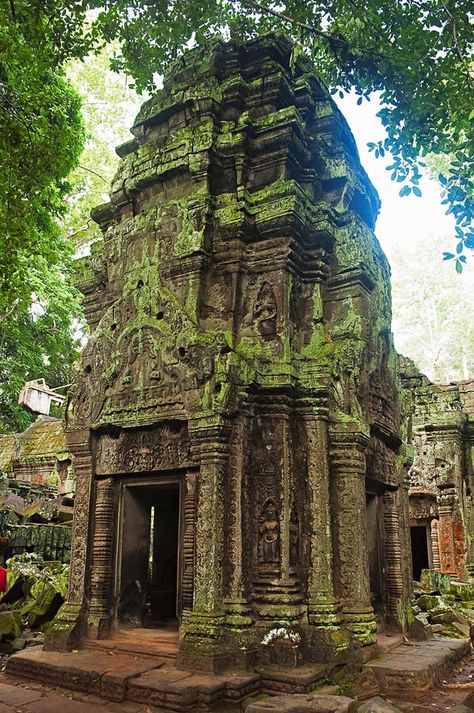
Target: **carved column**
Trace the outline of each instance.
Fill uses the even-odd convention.
[[[438,527],[439,523],[438,519],[433,519],[431,522],[431,534],[432,556],[432,567],[436,570],[440,571],[440,561],[439,544]]]
[[[97,480],[94,516],[94,530],[92,550],[92,561],[90,586],[89,623],[89,636],[96,638],[102,638],[108,635],[110,626],[110,598],[112,571],[114,559],[113,554],[114,532],[114,498],[115,490],[113,478]]]
[[[358,638],[365,643],[372,643],[375,639],[373,635],[376,629],[375,616],[371,604],[368,553],[367,548],[367,522],[365,492],[365,450],[369,439],[364,433],[331,429],[331,468],[333,480],[333,519],[335,527],[335,560],[339,595],[341,602],[343,619],[347,627]]]
[[[442,491],[438,498],[439,523],[438,524],[438,538],[440,565],[441,572],[455,576],[462,577],[464,573],[464,529],[461,516],[459,509],[458,498],[454,487],[450,487]]]
[[[470,579],[474,578],[474,496],[472,491],[474,483],[474,419],[469,419],[465,425],[465,429],[463,433],[463,439],[464,451],[463,456],[465,481],[468,486],[464,499],[464,510],[466,526],[466,545],[467,549],[466,568]]]
[[[89,515],[92,487],[92,457],[89,445],[89,431],[75,431],[66,434],[68,447],[73,456],[73,463],[76,485],[74,515],[72,533],[70,573],[67,598],[54,620],[54,625],[49,626],[45,647],[49,649],[63,649],[77,646],[80,638],[84,633],[82,617],[84,612],[85,600],[85,586],[87,579],[87,564],[89,557],[88,549]]]
[[[212,425],[195,423],[191,435],[194,451],[199,452],[200,468],[197,483],[197,510],[195,536],[194,600],[193,609],[181,629],[182,637],[177,662],[179,667],[217,672],[225,667],[224,660],[226,653],[222,637],[225,620],[223,609],[223,548],[224,508],[223,486],[225,474],[228,464],[228,446],[229,430],[220,424]]]
[[[440,564],[440,571],[445,574],[456,575],[454,536],[454,508],[456,496],[454,488],[447,489],[438,496],[438,510],[439,514],[438,531],[438,540]]]
[[[387,595],[387,618],[392,623],[396,623],[398,619],[397,614],[397,604],[401,599],[403,595],[403,581],[401,561],[400,522],[397,498],[397,493],[394,491],[386,491],[383,495],[384,512],[383,513],[384,520],[385,571],[385,575]]]
[[[244,573],[243,510],[245,506],[244,499],[244,472],[247,459],[246,449],[247,445],[248,421],[248,415],[241,415],[233,426],[230,444],[229,467],[227,481],[227,520],[226,541],[226,560],[228,576],[227,589],[225,608],[227,615],[227,623],[232,626],[249,626],[252,622],[249,605],[244,592]]]
[[[308,617],[311,625],[326,627],[340,622],[339,605],[334,594],[332,528],[330,502],[328,427],[327,421],[307,414],[304,418],[306,427],[307,441],[307,481],[309,504],[309,518],[310,562],[307,585],[308,597]]]
[[[183,517],[184,521],[183,526],[183,546],[182,567],[183,567],[181,596],[182,600],[182,622],[186,621],[193,607],[194,580],[195,562],[195,539],[196,517],[197,477],[195,472],[189,471],[186,475],[184,487]]]
[[[401,565],[403,588],[403,596],[409,597],[413,590],[413,570],[411,546],[410,524],[409,501],[409,478],[408,471],[413,462],[411,454],[403,443],[399,449],[397,462],[398,464],[398,478],[400,485],[396,494],[396,504],[399,520],[399,536],[401,548]]]

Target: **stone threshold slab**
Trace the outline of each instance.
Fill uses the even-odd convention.
[[[109,700],[123,701],[129,680],[150,670],[164,665],[163,660],[120,655],[115,655],[104,652],[94,652],[83,650],[76,652],[66,652],[44,651],[42,647],[31,647],[11,656],[7,662],[7,674],[43,682],[52,685],[95,694]]]
[[[364,667],[373,672],[379,682],[381,694],[389,694],[393,697],[404,699],[420,698],[431,688],[438,683],[452,671],[457,663],[471,653],[471,643],[469,639],[448,639],[441,638],[420,642],[410,642],[399,645],[382,657],[369,661]]]
[[[187,712],[215,710],[217,706],[240,706],[243,700],[258,693],[260,689],[260,673],[229,674],[218,676],[194,673],[177,669],[162,660],[136,656],[118,655],[87,649],[76,652],[63,652],[45,651],[40,647],[31,647],[10,657],[7,663],[7,675],[26,679],[32,679],[53,686],[96,695],[108,701],[141,703],[166,710]]]

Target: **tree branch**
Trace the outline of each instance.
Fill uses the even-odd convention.
[[[103,181],[108,184],[109,182],[108,180],[103,177],[103,176],[92,169],[89,168],[82,165],[80,165],[77,167],[85,171],[89,172],[94,175],[101,179]]]
[[[299,21],[271,8],[265,6],[256,0],[239,0],[243,5],[247,4],[252,6],[261,11],[271,15],[279,19],[297,26],[325,39],[328,42],[333,41],[344,45],[348,43],[339,37],[332,35],[331,34],[318,29],[306,23]]]
[[[443,6],[451,22],[452,26],[452,32],[455,50],[465,70],[466,76],[469,84],[474,91],[474,80],[468,64],[460,48],[457,34],[456,19],[450,11],[444,1],[445,0],[441,0]]]
[[[340,33],[336,34],[331,33],[320,30],[307,23],[302,22],[271,8],[267,7],[256,0],[236,0],[244,5],[249,5],[260,11],[271,15],[285,22],[306,30],[312,34],[322,38],[330,45],[330,49],[334,51],[334,45],[339,45],[342,47],[352,47],[366,53],[379,58],[387,60],[391,58],[378,52],[371,48],[362,47],[352,44],[344,37]]]
[[[17,20],[16,15],[16,11],[15,7],[14,0],[9,0],[10,10],[13,22],[16,23]]]
[[[79,234],[86,231],[89,227],[93,219],[89,218],[86,224],[72,233],[67,235],[67,239],[70,240]]]

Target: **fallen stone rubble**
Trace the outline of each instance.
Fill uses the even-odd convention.
[[[452,580],[448,575],[444,575],[436,570],[423,570],[419,582],[414,583],[415,600],[411,609],[412,615],[410,619],[409,630],[410,639],[429,639],[435,634],[439,636],[450,638],[467,638],[471,635],[474,624],[474,584],[466,582]]]
[[[7,561],[8,582],[7,580],[7,590],[0,599],[0,630],[2,637],[0,644],[0,652],[9,653],[23,649],[26,645],[37,645],[42,642],[44,633],[65,599],[67,589],[69,566],[58,561],[44,561],[42,557],[34,553],[25,553],[11,558]]]

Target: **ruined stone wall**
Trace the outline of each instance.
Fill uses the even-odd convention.
[[[271,36],[243,44],[221,43],[188,53],[174,66],[162,89],[143,105],[132,130],[135,139],[117,149],[122,159],[111,188],[111,201],[94,212],[104,235],[77,270],[92,335],[75,369],[67,416],[68,445],[74,455],[77,493],[69,599],[56,628],[66,641],[82,633],[106,637],[113,624],[120,588],[115,559],[120,548],[120,516],[125,478],[145,475],[155,483],[171,471],[185,489],[180,662],[187,667],[225,665],[225,656],[245,665],[249,655],[265,656],[260,640],[273,628],[289,627],[299,633],[298,656],[314,661],[374,640],[376,608],[381,625],[395,621],[397,602],[408,595],[407,497],[403,482],[406,458],[401,448],[397,358],[392,344],[389,265],[372,231],[380,202],[359,161],[357,150],[346,122],[306,58],[293,63],[291,46],[282,38]]]
[[[469,412],[472,399],[472,382],[462,382],[445,385],[435,385],[419,372],[414,364],[409,359],[401,358],[401,374],[404,396],[404,415],[405,425],[408,430],[407,439],[411,441],[414,451],[414,461],[409,473],[410,483],[410,516],[413,523],[419,520],[429,523],[431,532],[432,562],[433,567],[455,577],[464,578],[471,566],[472,558],[472,477],[472,426]]]
[[[67,450],[63,421],[47,416],[40,416],[24,432],[0,437],[0,469],[8,475],[10,479],[23,483],[28,483],[34,486],[50,486],[58,489],[58,494],[64,494],[61,485],[69,476],[70,486],[73,480],[72,468],[68,475],[68,469],[71,463],[70,455]]]

